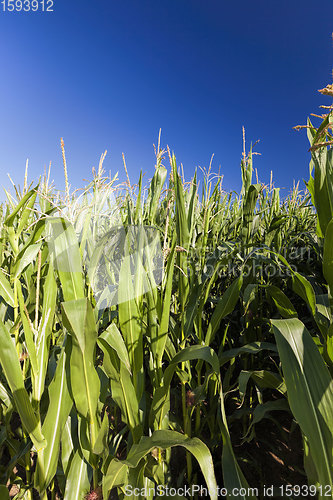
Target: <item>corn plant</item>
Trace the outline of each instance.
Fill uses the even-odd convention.
[[[7,201],[2,205],[0,245],[0,486],[2,498],[112,498],[154,498],[154,487],[205,484],[212,499],[217,498],[217,485],[226,487],[230,498],[254,498],[262,494],[250,489],[261,486],[246,477],[247,448],[260,441],[264,421],[270,420],[282,434],[281,414],[300,431],[299,452],[304,455],[303,477],[324,497],[323,485],[332,486],[333,429],[332,254],[333,225],[332,156],[330,129],[333,117],[329,113],[317,130],[309,121],[308,130],[312,151],[311,176],[304,193],[297,184],[284,199],[274,184],[253,183],[253,147],[241,160],[242,189],[239,195],[223,191],[221,176],[205,172],[202,179],[197,171],[188,183],[180,173],[175,156],[169,153],[170,170],[164,166],[165,152],[157,145],[155,173],[146,188],[141,172],[136,186],[103,176],[103,156],[91,182],[81,191],[70,192],[64,146],[62,142],[66,189],[63,195],[44,176],[37,185],[14,186],[15,196],[6,191]]]

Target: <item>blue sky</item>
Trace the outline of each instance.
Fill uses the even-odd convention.
[[[290,189],[294,179],[308,179],[309,154],[306,133],[291,130],[294,125],[305,123],[308,113],[319,112],[319,104],[330,104],[330,100],[316,91],[332,81],[333,51],[331,35],[333,28],[333,1],[325,0],[319,3],[307,0],[242,0],[236,1],[213,0],[54,0],[54,13],[0,12],[0,164],[1,184],[8,188],[7,171],[17,183],[22,184],[26,159],[29,158],[29,179],[36,179],[52,160],[51,176],[59,187],[63,186],[60,137],[64,138],[70,178],[73,187],[82,187],[84,178],[90,179],[92,165],[97,166],[100,154],[108,149],[105,168],[113,174],[119,169],[123,177],[121,153],[125,154],[130,177],[135,183],[141,168],[150,178],[154,169],[153,144],[162,128],[162,146],[169,145],[183,165],[187,178],[191,177],[196,166],[207,166],[214,153],[213,168],[217,171],[220,165],[225,189],[240,189],[239,165],[242,148],[242,125],[246,128],[247,143],[261,139],[257,149],[262,155],[254,160],[261,180],[268,181],[272,169],[276,185]]]

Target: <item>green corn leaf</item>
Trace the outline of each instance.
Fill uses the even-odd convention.
[[[329,286],[331,296],[333,296],[333,219],[331,219],[327,226],[324,243],[323,260],[323,273],[326,280]]]
[[[99,425],[97,415],[97,408],[100,391],[100,381],[94,366],[97,334],[93,310],[90,302],[86,299],[80,299],[62,303],[63,316],[63,320],[66,327],[72,334],[72,348],[70,360],[70,378],[74,401],[78,412],[82,417],[86,418],[90,426],[90,433],[91,445],[93,448],[99,429]]]
[[[187,220],[188,218],[189,238],[189,242],[190,240],[191,242],[194,229],[195,223],[194,225],[195,220],[197,191],[197,170],[195,170],[194,176],[191,183],[189,195],[188,211],[188,215]],[[208,216],[208,220],[209,222],[209,218]]]
[[[250,185],[246,193],[243,204],[243,223],[242,234],[243,240],[246,244],[250,241],[253,225],[254,216],[254,212],[259,193],[261,188],[261,184]]]
[[[300,320],[296,319],[289,319],[285,320],[271,320],[281,360],[283,372],[287,388],[290,407],[293,413],[309,443],[310,451],[317,469],[320,484],[333,485],[333,380],[311,336]]]
[[[231,349],[224,351],[219,355],[220,365],[222,366],[226,363],[232,359],[236,358],[239,354],[256,354],[263,350],[268,350],[272,351],[277,352],[276,345],[271,343],[265,342],[253,342],[255,343],[247,344],[239,348]]]
[[[184,191],[182,181],[180,176],[178,173],[176,163],[176,159],[173,155],[172,159],[173,167],[173,177],[175,185],[176,209],[176,226],[178,245],[188,250],[190,239],[190,234],[189,221],[186,213]],[[191,215],[190,218],[191,221]]]
[[[42,242],[34,244],[33,244],[28,247],[22,252],[18,255],[16,262],[13,268],[14,277],[16,278],[19,277],[26,268],[28,266],[35,260],[41,247]]]
[[[253,413],[253,420],[251,423],[251,427],[266,417],[267,414],[272,411],[290,411],[290,409],[288,403],[285,399],[280,399],[273,401],[269,401],[263,404],[257,405]]]
[[[35,343],[33,327],[28,320],[24,306],[24,300],[21,287],[21,283],[19,281],[17,284],[17,293],[19,301],[20,310],[21,318],[23,326],[25,339],[32,368],[33,374],[32,373],[33,378],[33,382],[37,381],[38,377],[38,365],[37,360]]]
[[[288,297],[283,293],[281,289],[273,285],[269,285],[266,289],[267,294],[271,297],[273,301],[279,312],[283,318],[290,318],[297,317],[297,313],[294,307]]]
[[[34,244],[44,237],[43,233],[45,232],[45,228],[46,220],[45,218],[41,218],[34,224],[33,229],[29,237],[26,238],[23,245],[22,250],[26,250],[30,245]],[[56,209],[54,208],[47,213],[47,215],[51,215],[51,213]]]
[[[128,353],[133,376],[134,385],[138,393],[138,397],[140,400],[143,390],[143,343],[141,327],[141,316],[137,301],[134,292],[131,273],[130,257],[126,252],[120,271],[119,280],[118,297],[119,307],[118,305],[119,317],[119,322],[120,330],[124,338]]]
[[[177,240],[177,244],[182,250],[177,253],[177,264],[179,268],[179,299],[182,311],[185,311],[185,307],[189,291],[189,283],[187,275],[187,253],[190,243],[190,230],[188,226],[188,217],[186,213],[184,189],[182,182],[177,170],[176,159],[173,154],[172,161],[172,166],[175,194],[175,219]],[[184,325],[182,323],[182,329],[184,329]]]
[[[203,312],[205,305],[209,299],[209,295],[213,286],[216,281],[218,276],[218,272],[221,266],[228,263],[228,257],[223,257],[225,258],[220,258],[213,261],[213,271],[207,283],[204,281],[202,284],[202,290],[200,288],[192,291],[202,294],[198,305],[194,299],[192,302],[192,309],[190,299],[189,300],[189,306],[187,309],[190,309],[190,313],[189,316],[186,309],[186,316],[185,332],[189,332],[192,327],[194,318],[194,314],[196,313],[196,318],[198,322],[198,335],[201,343],[203,333],[202,330],[202,322]],[[205,293],[201,293],[203,291]]]
[[[5,276],[2,270],[0,270],[0,294],[7,303],[12,307],[14,307],[14,296],[13,291],[9,282]]]
[[[313,186],[314,202],[318,216],[319,230],[319,236],[324,236],[326,232],[327,227],[333,216],[333,185],[331,181],[333,169],[333,157],[332,150],[327,151],[327,147],[324,147],[312,152],[312,159],[315,167],[314,169]]]
[[[320,138],[320,137],[326,130],[326,129],[330,122],[330,117],[328,114],[324,119],[320,125],[317,130],[313,129],[310,128],[308,134],[309,140],[312,135],[312,143],[311,145],[316,143]],[[310,125],[311,127],[311,123],[309,123]]]
[[[281,377],[273,372],[266,370],[255,370],[251,371],[241,371],[240,377],[243,375],[246,379],[246,383],[242,390],[242,395],[244,398],[245,392],[245,387],[249,378],[253,380],[255,384],[261,388],[267,388],[274,389],[278,391],[282,394],[286,394],[286,387]],[[241,381],[240,384],[241,387]]]
[[[78,447],[78,442],[74,443],[77,432],[76,426],[74,426],[74,421],[77,419],[73,419],[71,415],[67,418],[61,437],[61,462],[65,476],[67,478],[70,468],[71,462],[75,453],[75,452]]]
[[[252,149],[252,145],[249,153],[247,159],[243,158],[242,157],[241,166],[242,183],[241,196],[245,197],[248,192],[249,189],[252,181],[253,167]]]
[[[41,494],[45,491],[56,473],[60,448],[60,442],[62,433],[71,409],[73,405],[69,390],[69,360],[66,354],[65,350],[63,350],[58,360],[55,375],[48,389],[50,401],[45,419],[42,426],[42,431],[47,441],[47,445],[38,455],[35,479],[35,486]]]
[[[292,278],[293,290],[305,301],[309,308],[314,318],[315,318],[316,314],[316,300],[315,293],[311,284],[306,278],[297,272],[295,272]]]
[[[109,426],[109,419],[107,413],[108,412],[105,412],[98,435],[97,436],[93,450],[93,452],[97,455],[102,456],[105,458],[107,458],[109,454],[108,440]]]
[[[48,270],[43,288],[43,292],[42,315],[39,328],[36,337],[36,353],[39,373],[38,374],[38,383],[36,395],[37,400],[40,400],[44,390],[47,369],[49,357],[50,338],[52,331],[52,326],[55,318],[55,314],[57,295],[57,285],[54,274],[52,263],[49,263]]]
[[[6,219],[5,218],[4,224],[9,227],[12,227],[15,219],[15,217],[21,209],[28,201],[31,197],[34,197],[34,201],[36,199],[37,191],[37,190],[39,186],[38,184],[34,189],[30,190],[20,201],[16,206],[15,208]]]
[[[141,169],[138,185],[138,191],[137,200],[135,208],[134,221],[135,224],[139,224],[139,221],[140,223],[142,219],[141,204],[142,184],[143,177]]]
[[[108,498],[109,493],[113,488],[118,487],[123,487],[128,485],[128,478],[129,466],[125,463],[121,461],[117,460],[111,460],[108,468],[106,473],[103,477],[103,497]]]
[[[205,345],[210,345],[218,329],[223,318],[225,317],[233,311],[237,302],[239,298],[240,292],[242,286],[243,280],[242,275],[241,277],[236,278],[232,284],[227,289],[217,304],[207,329],[207,332],[205,340]]]
[[[2,404],[2,411],[5,418],[6,425],[7,424],[9,424],[10,418],[12,414],[13,410],[13,399],[10,393],[1,382],[0,385],[0,399]]]
[[[62,218],[55,217],[48,219],[48,228],[50,233],[48,243],[54,269],[58,272],[62,287],[63,294],[65,301],[69,301],[84,298],[84,287],[81,262],[81,256],[78,241],[73,226]]]
[[[327,342],[327,335],[329,334],[328,330],[330,326],[332,316],[331,311],[330,302],[330,298],[328,293],[320,294],[316,295],[316,322],[319,327],[321,332],[326,340]]]
[[[227,423],[224,402],[224,396],[222,386],[220,382],[220,401],[221,417],[218,421],[220,428],[223,442],[222,455],[222,469],[224,481],[224,486],[229,493],[229,498],[240,500],[255,500],[256,496],[252,494],[248,484],[238,464],[233,449]],[[246,495],[231,495],[230,492],[232,492],[235,487],[238,491],[242,491],[241,488],[249,494]]]
[[[160,199],[161,193],[167,174],[167,170],[162,166],[157,166],[153,177],[151,182],[149,194],[149,205],[148,220],[150,224],[154,224],[159,201]]]
[[[115,323],[112,323],[99,337],[98,342],[100,345],[102,340],[106,341],[109,346],[116,352],[120,360],[124,365],[127,370],[132,375],[130,362],[128,352],[123,338]]]
[[[197,459],[206,482],[212,500],[217,500],[217,485],[215,477],[212,458],[209,449],[202,441],[197,438],[190,438],[175,431],[166,430],[155,431],[150,437],[143,436],[139,443],[132,446],[130,451],[126,460],[120,462],[116,459],[112,459],[107,472],[103,479],[103,494],[104,498],[108,498],[111,486],[120,485],[121,481],[126,479],[126,470],[123,466],[132,469],[136,468],[141,460],[155,448],[167,449],[177,446],[182,446],[192,454]],[[114,465],[118,463],[122,465]]]
[[[90,491],[90,482],[91,470],[79,451],[76,451],[72,459],[68,475],[66,479],[66,487],[64,496],[64,500],[82,500]]]
[[[42,433],[40,422],[34,413],[29,397],[24,385],[24,382],[20,364],[14,344],[10,334],[5,324],[0,319],[0,342],[1,346],[0,353],[0,362],[8,384],[11,390],[15,404],[23,425],[26,431],[29,435],[37,451],[39,451],[46,446],[46,442]]]
[[[168,259],[166,271],[167,280],[166,281],[163,300],[162,307],[162,312],[161,319],[158,330],[158,334],[156,350],[157,354],[157,366],[161,367],[166,344],[168,335],[171,304],[172,292],[172,288],[174,272],[175,260],[175,250],[176,252],[175,241],[170,252]]]
[[[279,399],[274,401],[269,401],[265,403],[257,405],[254,410],[253,415],[253,419],[247,431],[245,436],[243,438],[245,441],[247,436],[251,435],[251,431],[254,425],[260,421],[265,418],[270,418],[270,411],[290,411],[288,402],[284,399]]]
[[[241,405],[243,405],[246,393],[248,383],[251,377],[251,372],[249,371],[244,371],[244,370],[240,372],[238,379],[238,387],[241,401]]]
[[[135,442],[142,436],[142,430],[140,422],[138,396],[135,390],[132,379],[129,364],[129,359],[125,352],[123,339],[118,337],[116,328],[111,326],[98,338],[98,343],[104,354],[103,367],[110,380],[111,390],[113,399],[118,405],[121,411],[122,417],[124,421],[128,425],[133,437]]]
[[[163,379],[161,387],[157,387],[154,394],[151,408],[150,417],[151,425],[154,425],[156,429],[161,429],[163,425],[163,421],[169,409],[169,401],[170,385],[178,363],[196,359],[199,360],[204,361],[211,365],[214,371],[219,375],[219,363],[218,358],[214,350],[207,346],[195,345],[184,349],[175,355],[166,369],[164,373]]]
[[[38,185],[33,191],[32,195],[21,214],[20,215],[18,227],[16,231],[16,237],[20,237],[19,236],[22,232],[26,226],[30,218],[33,214],[33,211],[37,195],[37,193]]]

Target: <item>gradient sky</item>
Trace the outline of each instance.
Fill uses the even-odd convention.
[[[323,0],[319,3],[312,0],[237,0],[54,0],[54,13],[12,13],[0,11],[0,184],[9,187],[7,173],[22,186],[26,159],[29,158],[29,180],[36,179],[52,160],[51,176],[59,187],[64,186],[59,137],[64,137],[71,187],[82,187],[84,178],[90,179],[92,165],[97,166],[100,154],[108,149],[105,168],[113,174],[119,169],[123,177],[121,153],[125,153],[131,180],[136,182],[140,168],[146,173],[146,181],[154,172],[153,144],[162,128],[162,147],[168,144],[184,167],[186,177],[190,179],[196,166],[207,166],[214,153],[213,170],[222,169],[225,189],[240,189],[240,159],[242,148],[242,125],[246,128],[247,145],[260,139],[256,150],[262,154],[254,159],[261,180],[267,182],[273,169],[276,185],[289,190],[294,180],[308,179],[309,154],[306,133],[293,131],[292,126],[304,123],[310,112],[320,112],[318,105],[332,102],[316,91],[332,81],[333,51],[331,35],[333,28],[333,0]]]

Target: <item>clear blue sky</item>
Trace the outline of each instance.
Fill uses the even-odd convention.
[[[168,144],[182,163],[187,177],[191,176],[196,166],[207,166],[213,153],[215,171],[221,165],[225,188],[238,190],[240,183],[239,165],[242,146],[242,125],[246,126],[247,142],[260,140],[257,150],[263,154],[255,162],[261,180],[268,181],[271,168],[277,185],[289,189],[294,179],[308,179],[309,152],[305,132],[294,132],[292,126],[305,123],[308,113],[319,112],[318,104],[331,104],[330,100],[316,91],[332,81],[333,51],[331,36],[333,29],[333,0],[323,0],[319,3],[312,0],[237,0],[54,0],[54,13],[0,13],[0,164],[1,184],[8,187],[7,172],[22,185],[26,158],[30,161],[29,179],[36,178],[52,160],[52,177],[58,186],[63,187],[60,138],[64,138],[72,187],[83,186],[82,178],[91,178],[91,167],[98,164],[99,155],[107,148],[106,169],[114,173],[122,168],[121,152],[125,153],[132,182],[136,181],[141,167],[146,173],[146,180],[152,175],[154,167],[153,143],[157,141],[158,131],[162,127],[162,146]]]

